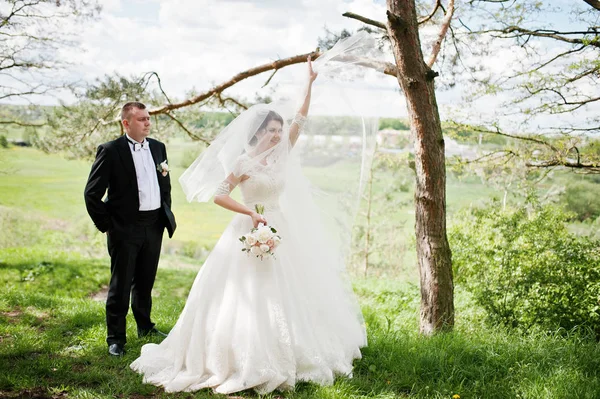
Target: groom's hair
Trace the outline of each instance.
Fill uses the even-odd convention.
[[[121,110],[121,120],[129,119],[128,118],[130,113],[133,108],[142,109],[140,110],[146,109],[146,105],[140,102],[129,102],[124,105],[123,106]]]

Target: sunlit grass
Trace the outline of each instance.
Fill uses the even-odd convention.
[[[481,311],[472,304],[467,293],[457,289],[457,326],[454,332],[427,338],[418,334],[418,287],[408,283],[371,279],[355,281],[355,289],[361,301],[369,336],[369,346],[363,350],[363,358],[355,362],[354,378],[338,378],[333,387],[320,387],[313,384],[299,384],[295,392],[274,394],[266,397],[308,398],[451,398],[455,393],[464,398],[595,398],[600,390],[600,347],[592,338],[573,334],[565,338],[548,334],[520,334],[482,323]],[[141,377],[128,369],[128,364],[136,358],[145,339],[136,339],[133,317],[128,318],[128,350],[124,358],[114,359],[106,354],[103,302],[93,300],[90,295],[103,288],[108,278],[108,264],[51,250],[0,249],[0,279],[5,289],[0,295],[0,358],[0,394],[36,391],[48,396],[59,391],[68,397],[165,397],[170,398],[191,397],[187,394],[167,394],[154,386],[142,384]],[[196,271],[161,269],[156,283],[154,316],[159,327],[166,330],[172,328],[184,304]],[[198,398],[221,397],[205,390],[193,395]],[[237,396],[254,397],[253,392],[244,392]]]
[[[134,319],[129,315],[127,353],[123,359],[110,358],[106,353],[104,303],[92,297],[105,288],[109,278],[109,263],[102,234],[95,232],[83,205],[83,190],[91,161],[72,161],[30,149],[15,148],[1,152],[4,174],[0,175],[0,360],[0,397],[24,397],[112,398],[117,397],[213,398],[226,397],[203,391],[193,394],[166,394],[159,388],[141,383],[141,377],[127,368],[147,341],[136,339]],[[519,333],[484,323],[484,314],[459,285],[456,290],[456,328],[454,332],[427,338],[418,334],[419,293],[414,266],[396,279],[376,277],[352,279],[363,310],[369,337],[369,346],[363,350],[363,359],[356,361],[353,378],[338,378],[332,388],[300,383],[292,393],[274,393],[266,398],[379,398],[450,398],[455,395],[465,398],[600,398],[600,346],[594,339],[581,333],[563,334]],[[184,256],[203,248],[210,249],[230,219],[232,214],[211,204],[187,204],[176,180],[184,169],[179,162],[185,147],[175,141],[169,148],[172,154],[173,202],[179,225],[175,241],[166,241],[154,292],[154,317],[160,329],[168,330],[174,326],[201,262]],[[500,193],[475,179],[459,180],[448,178],[448,208],[450,215],[456,210]],[[407,240],[413,235],[412,191],[394,194],[409,204],[392,210],[378,209],[377,217],[404,224],[404,233]],[[383,191],[392,180],[384,175],[375,185],[377,193]],[[256,397],[251,391],[235,396]]]

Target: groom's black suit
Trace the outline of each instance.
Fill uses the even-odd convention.
[[[171,210],[171,192],[170,175],[163,176],[156,168],[161,204],[159,209],[152,211],[139,211],[140,203],[136,171],[129,142],[125,135],[115,140],[100,145],[87,182],[84,195],[88,213],[99,230],[107,233],[108,251],[111,257],[111,278],[106,305],[107,343],[124,345],[126,341],[126,326],[125,321],[129,306],[130,294],[132,310],[139,330],[148,331],[154,326],[150,318],[151,304],[151,291],[155,280],[163,234],[165,226],[171,238],[176,227],[175,219]],[[146,137],[155,166],[167,160],[166,148],[163,143]],[[103,198],[108,189],[105,201]]]

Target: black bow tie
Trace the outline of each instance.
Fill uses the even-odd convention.
[[[148,141],[145,140],[143,143],[134,142],[128,139],[127,141],[133,146],[133,150],[136,151],[141,151],[139,150],[144,149],[148,150],[149,149],[149,145]]]

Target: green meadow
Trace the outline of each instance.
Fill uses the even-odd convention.
[[[192,393],[166,394],[161,388],[143,384],[140,376],[128,368],[148,339],[136,339],[133,317],[129,316],[127,354],[122,358],[110,358],[106,352],[103,296],[109,277],[109,263],[103,235],[96,231],[85,211],[82,194],[92,160],[70,160],[30,148],[11,147],[0,151],[0,285],[0,398],[226,398],[208,391]],[[356,361],[353,378],[341,377],[330,388],[300,382],[294,392],[275,392],[265,398],[486,398],[600,398],[600,347],[594,337],[581,332],[518,331],[487,323],[484,312],[461,285],[456,286],[456,329],[452,332],[425,338],[418,333],[419,302],[418,275],[414,259],[412,187],[409,183],[407,190],[392,193],[394,208],[381,201],[375,201],[374,222],[392,221],[401,227],[395,239],[405,242],[402,260],[371,269],[365,278],[359,268],[350,268],[353,285],[363,310],[370,344],[363,351],[363,358]],[[173,208],[178,221],[178,230],[173,240],[165,239],[154,295],[154,318],[161,329],[168,330],[175,324],[196,274],[205,257],[233,215],[212,204],[187,203],[176,181],[184,169],[187,143],[174,140],[168,143],[173,185]],[[474,206],[491,197],[502,198],[503,193],[481,183],[477,177],[459,179],[448,176],[448,202],[449,222],[460,209]],[[398,177],[381,171],[373,192],[383,193]],[[242,392],[230,398],[257,397],[253,392]],[[411,170],[406,169],[407,181],[412,182]],[[394,258],[389,253],[379,257]]]

